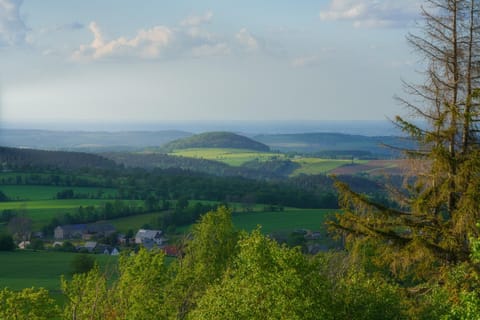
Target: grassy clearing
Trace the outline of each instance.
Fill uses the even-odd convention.
[[[161,213],[149,213],[143,214],[133,216],[114,219],[107,221],[112,224],[119,232],[126,233],[130,229],[134,230],[135,233],[139,229],[146,224],[152,224],[158,218]]]
[[[236,227],[243,230],[250,231],[256,228],[260,225],[263,233],[280,233],[291,232],[297,229],[302,229],[319,230],[324,228],[324,223],[326,218],[338,210],[316,209],[288,209],[282,212],[265,212],[243,213],[238,213],[233,216],[233,222]]]
[[[32,219],[33,227],[35,229],[39,229],[44,225],[50,222],[52,218],[61,214],[75,212],[78,207],[83,206],[83,207],[90,206],[98,207],[103,205],[109,200],[87,199],[69,199],[67,200],[49,200],[27,201],[22,201],[6,202],[0,203],[0,211],[6,209],[11,209],[18,210],[25,213],[26,216]],[[143,203],[143,201],[137,200],[124,200],[124,202],[139,205]]]
[[[70,264],[76,253],[55,252],[43,251],[36,252],[28,251],[15,251],[13,252],[0,252],[0,288],[8,287],[14,290],[18,290],[29,287],[43,287],[51,291],[58,292],[60,289],[60,279],[61,275],[70,276],[71,269]],[[113,272],[116,268],[119,257],[105,255],[94,255],[100,267],[108,273]]]
[[[109,197],[114,197],[117,193],[116,189],[106,188],[78,187],[54,186],[30,185],[0,185],[0,190],[4,192],[10,199],[15,200],[27,200],[31,201],[40,200],[46,200],[55,199],[57,193],[61,191],[66,189],[70,189],[74,191],[74,194],[84,194],[96,196],[100,193],[104,196]]]
[[[196,148],[194,149],[188,149],[176,150],[170,154],[172,155],[212,160],[221,162],[233,166],[241,166],[246,162],[255,160],[259,161],[280,160],[285,160],[289,159],[287,155],[283,154],[253,151],[249,150],[212,148]],[[342,160],[304,157],[291,160],[301,166],[290,175],[295,176],[302,174],[323,174],[342,166],[351,163],[351,160]],[[366,163],[366,160],[355,160],[355,163]]]
[[[237,149],[213,148],[194,148],[190,149],[175,150],[170,155],[204,159],[213,160],[225,163],[232,166],[240,166],[246,162],[254,160],[265,161],[276,159],[286,159],[285,155],[275,153],[261,152],[249,150]]]
[[[248,213],[236,213],[232,215],[232,220],[237,229],[248,231],[251,231],[260,226],[263,233],[267,234],[276,233],[289,233],[295,230],[299,229],[320,230],[324,229],[324,223],[329,216],[338,211],[333,209],[307,209],[285,208],[284,211],[276,212],[266,212],[256,211]],[[177,230],[180,232],[188,232],[192,226],[181,227]]]
[[[310,158],[301,158],[299,159],[293,159],[294,162],[299,164],[301,166],[293,172],[290,176],[296,176],[301,174],[305,174],[309,175],[326,173],[339,167],[343,166],[347,164],[351,164],[353,162],[350,160],[338,160],[332,159]],[[369,160],[355,160],[355,163],[367,163]]]

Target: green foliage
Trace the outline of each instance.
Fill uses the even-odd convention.
[[[34,239],[32,240],[31,241],[31,245],[30,243],[29,249],[35,250],[43,250],[45,249],[44,245],[44,241],[40,239]]]
[[[42,288],[38,289],[30,288],[24,289],[18,292],[5,288],[0,291],[0,319],[5,320],[45,320],[55,318],[59,315],[59,309],[52,298],[50,298],[48,291]]]
[[[71,262],[71,273],[74,274],[86,273],[93,269],[93,268],[95,264],[95,259],[92,255],[84,254],[79,254],[75,255]]]
[[[221,280],[209,287],[199,302],[197,307],[188,318],[193,319],[323,319],[334,318],[329,307],[331,301],[328,295],[326,279],[319,274],[314,264],[297,249],[290,249],[280,246],[274,241],[262,235],[258,229],[250,235],[245,237],[238,242],[239,252],[232,266],[228,268]]]
[[[109,318],[105,316],[111,312],[112,305],[109,302],[108,297],[107,282],[106,277],[102,274],[97,266],[96,266],[87,273],[80,273],[74,274],[72,280],[68,282],[62,275],[61,283],[61,287],[67,301],[63,314],[65,319],[80,320],[87,319],[92,320]]]
[[[185,318],[188,313],[195,308],[198,301],[203,295],[209,285],[221,278],[227,266],[234,256],[236,251],[237,234],[231,220],[231,213],[227,209],[222,207],[201,217],[199,221],[193,228],[191,235],[192,240],[186,240],[184,247],[184,257],[179,259],[178,263],[174,265],[175,277],[167,290],[167,304],[170,314],[175,314],[181,319]]]
[[[15,244],[11,235],[4,234],[0,234],[0,251],[13,251],[15,248]]]
[[[110,296],[115,312],[116,317],[120,319],[160,319],[164,313],[164,288],[168,278],[167,270],[163,252],[153,250],[149,252],[142,248],[138,253],[132,256],[128,255],[121,255],[119,263],[119,278],[110,291]]]
[[[405,308],[402,304],[403,300],[400,289],[394,285],[387,283],[381,276],[373,274],[367,274],[359,270],[348,272],[345,276],[341,278],[336,289],[336,306],[335,311],[336,319],[363,319],[367,320],[398,319],[407,319]]]

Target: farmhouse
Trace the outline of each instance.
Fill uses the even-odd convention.
[[[157,230],[139,229],[135,237],[135,243],[138,244],[143,244],[150,243],[158,245],[162,245],[162,244],[165,240],[162,236],[163,232],[161,230]]]
[[[104,237],[110,235],[116,231],[114,227],[110,224],[100,223],[93,224],[79,224],[69,225],[57,226],[54,231],[54,238],[58,240],[71,239],[90,239],[96,237]]]

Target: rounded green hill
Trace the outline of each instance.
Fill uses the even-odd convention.
[[[186,138],[176,140],[166,144],[163,148],[170,151],[174,150],[196,148],[220,148],[243,149],[267,152],[271,149],[266,145],[244,136],[229,132],[207,132]]]

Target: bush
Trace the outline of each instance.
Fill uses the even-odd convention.
[[[0,235],[0,251],[13,251],[15,248],[15,244],[13,240],[12,236],[8,235],[4,234],[6,235]]]
[[[95,261],[94,257],[91,256],[86,254],[79,254],[75,256],[71,262],[72,274],[86,273],[90,271],[94,266],[95,265]]]

